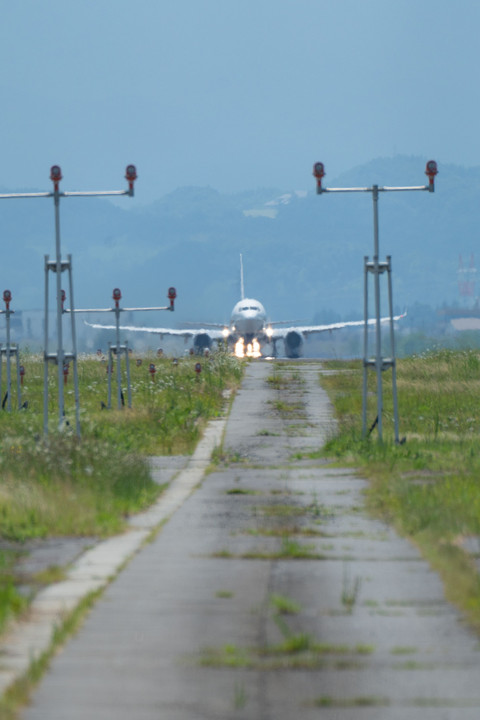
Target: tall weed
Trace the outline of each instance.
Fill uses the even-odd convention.
[[[239,383],[242,372],[241,363],[221,352],[204,359],[199,377],[193,369],[197,358],[183,358],[174,364],[170,359],[142,358],[142,364],[131,361],[132,408],[107,410],[107,364],[96,357],[83,357],[78,362],[81,408],[81,440],[74,435],[74,395],[71,378],[65,387],[66,429],[60,432],[56,429],[56,374],[53,367],[49,375],[50,430],[47,438],[43,437],[43,360],[27,354],[21,358],[26,370],[22,399],[27,405],[26,409],[9,413],[0,411],[0,537],[19,540],[52,534],[107,535],[121,530],[125,517],[149,505],[161,490],[151,479],[145,454],[190,453],[198,439],[203,425],[209,418],[221,412],[224,404],[223,390]],[[112,379],[112,405],[116,405],[116,372],[114,368]],[[155,362],[157,371],[153,382],[149,372],[149,362]],[[123,383],[123,396],[128,397]]]

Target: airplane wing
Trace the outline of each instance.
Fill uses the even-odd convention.
[[[301,326],[294,326],[282,328],[272,328],[271,337],[275,340],[285,338],[290,332],[298,333],[306,337],[311,334],[318,333],[340,329],[348,327],[360,327],[364,326],[364,320],[360,320],[358,321],[351,321],[341,322],[323,325]],[[393,321],[397,321],[405,317],[406,317],[407,312],[393,317]],[[367,322],[368,325],[376,325],[376,318],[370,318]],[[381,323],[384,324],[390,321],[390,317],[381,317]]]
[[[156,334],[162,337],[165,336],[192,338],[200,334],[208,334],[212,339],[217,340],[225,338],[223,332],[219,330],[203,328],[191,329],[177,329],[163,328],[144,326],[130,326],[122,325],[118,328],[123,331],[142,332]],[[95,329],[105,329],[116,330],[116,325],[107,325],[96,323],[91,323],[84,320],[85,324]]]
[[[199,322],[183,322],[184,327],[199,328],[203,328],[199,331],[206,332],[205,323]],[[225,329],[226,325],[225,323],[208,323],[208,328],[218,328]]]

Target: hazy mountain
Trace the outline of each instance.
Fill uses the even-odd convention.
[[[306,173],[305,188],[293,192],[283,189],[260,189],[234,195],[222,194],[211,188],[183,187],[140,209],[133,199],[125,198],[123,204],[96,199],[64,198],[61,202],[62,253],[73,255],[76,307],[110,307],[113,287],[121,287],[124,306],[165,304],[168,285],[176,285],[178,296],[175,315],[152,314],[143,319],[153,325],[205,320],[225,321],[239,296],[239,253],[243,253],[246,293],[263,301],[271,317],[310,322],[315,318],[361,316],[363,304],[363,258],[373,254],[372,194],[316,195],[314,179]],[[466,261],[475,250],[480,219],[480,169],[440,165],[434,195],[427,192],[382,193],[379,201],[381,258],[392,255],[394,303],[399,309],[419,303],[434,305],[458,302],[457,273],[459,252]],[[0,204],[1,266],[0,291],[8,287],[13,293],[13,309],[42,308],[44,295],[44,254],[55,255],[53,201],[49,199],[5,200]],[[401,157],[374,160],[337,178],[326,177],[326,186],[424,185],[425,158]]]

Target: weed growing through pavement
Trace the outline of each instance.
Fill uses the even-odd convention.
[[[313,494],[313,499],[311,507],[313,513],[315,517],[320,517],[321,513],[321,508],[319,502],[318,504],[318,499],[317,494],[315,491]]]
[[[299,542],[287,536],[283,536],[281,544],[280,557],[287,558],[310,558],[315,557],[315,547],[312,543],[307,545]]]
[[[242,488],[236,487],[238,488],[232,488],[226,491],[225,490],[226,494],[231,495],[257,495],[261,494],[260,491],[250,489]]]
[[[362,664],[358,659],[374,652],[374,646],[363,644],[351,645],[320,642],[312,634],[301,632],[292,632],[289,626],[289,619],[293,616],[299,616],[302,611],[301,605],[294,599],[285,595],[274,593],[269,596],[268,609],[273,615],[273,619],[280,632],[281,640],[277,643],[247,648],[232,644],[215,647],[209,647],[202,650],[196,661],[202,666],[216,668],[249,669],[270,671],[281,669],[319,669],[328,667],[343,670],[361,668]]]
[[[212,465],[217,466],[221,465],[228,466],[231,464],[238,464],[236,463],[246,464],[247,460],[237,451],[224,451],[223,448],[215,448],[213,452],[211,457],[211,461]]]
[[[277,594],[272,594],[270,597],[270,605],[274,608],[275,612],[281,615],[296,615],[301,611],[301,607],[299,603],[288,597],[283,595]]]
[[[342,588],[341,601],[346,610],[350,615],[353,611],[353,609],[357,602],[361,587],[361,578],[357,576],[352,582],[348,567],[345,563],[343,571],[343,583]]]
[[[37,658],[32,659],[25,674],[11,684],[6,690],[0,699],[0,719],[5,720],[17,720],[20,707],[24,707],[30,701],[33,690],[45,673],[54,654],[67,638],[73,635],[83,621],[86,614],[104,591],[101,589],[90,593],[84,597],[74,610],[68,614],[60,626],[55,628],[51,641],[50,647]]]
[[[305,380],[301,376],[298,371],[282,364],[276,363],[273,367],[273,373],[267,377],[266,381],[269,387],[284,392],[295,385],[296,389],[300,388],[305,384]]]
[[[471,623],[480,631],[480,578],[472,561],[461,548],[466,536],[480,537],[480,454],[479,450],[480,424],[480,352],[476,350],[450,350],[442,349],[398,360],[397,381],[401,435],[406,437],[405,444],[395,445],[393,438],[393,408],[391,390],[387,382],[384,386],[384,438],[381,444],[374,433],[366,440],[361,438],[362,396],[362,367],[359,361],[325,363],[331,369],[350,370],[322,377],[320,382],[328,391],[338,418],[338,434],[327,442],[320,454],[341,463],[358,467],[371,481],[367,496],[367,503],[372,512],[393,523],[406,535],[411,536],[435,569],[441,574],[448,599],[462,608]],[[375,417],[375,380],[373,373],[369,375],[368,419]]]
[[[9,551],[2,551],[0,554],[0,632],[7,622],[12,616],[21,612],[26,608],[28,603],[27,599],[20,594],[15,586],[15,579],[13,573],[13,564],[16,557],[16,553]]]
[[[247,695],[244,682],[236,682],[234,692],[234,709],[237,710],[243,709],[245,707],[247,700]]]
[[[364,666],[358,658],[373,653],[373,647],[340,645],[318,642],[313,636],[306,633],[290,634],[281,642],[274,645],[247,648],[232,644],[215,647],[203,648],[196,660],[201,667],[273,671],[281,669],[312,669],[334,668],[340,670],[358,669]]]
[[[54,583],[60,582],[66,579],[67,575],[65,568],[55,565],[51,565],[44,569],[36,573],[32,576],[32,580],[36,583],[40,585],[46,585]]]
[[[282,537],[293,535],[304,537],[319,538],[327,538],[332,536],[319,530],[306,527],[305,529],[297,525],[288,525],[280,528],[268,527],[259,527],[255,529],[249,529],[242,532],[248,535],[274,537]],[[328,548],[324,545],[323,549],[329,549],[329,550],[333,549],[333,545],[329,544]]]
[[[325,695],[317,698],[316,697],[312,704],[317,707],[326,708],[331,708],[376,707],[385,707],[390,705],[390,701],[387,697],[379,696],[361,696],[349,698],[334,698],[333,696]]]
[[[288,418],[303,418],[305,415],[304,404],[300,402],[289,402],[285,400],[276,400],[271,403],[277,413]]]

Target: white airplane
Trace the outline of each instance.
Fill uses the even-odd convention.
[[[241,281],[241,298],[233,308],[229,324],[208,323],[203,327],[177,329],[131,326],[126,325],[120,326],[121,330],[157,334],[162,338],[166,336],[181,337],[193,340],[193,349],[196,354],[202,354],[211,348],[214,342],[226,343],[234,349],[234,353],[239,357],[262,357],[265,346],[271,347],[273,356],[277,356],[277,341],[283,341],[286,358],[301,358],[304,339],[311,334],[364,325],[364,320],[342,322],[324,325],[277,327],[288,323],[286,321],[270,322],[265,309],[261,302],[252,298],[246,298],[244,294],[243,269],[242,255],[240,257]],[[116,329],[116,325],[104,325],[88,323],[92,328],[103,329]],[[390,321],[390,317],[383,317],[380,322],[385,323]],[[393,317],[394,322],[404,317],[405,314]],[[374,324],[377,320],[369,319],[368,324]]]

